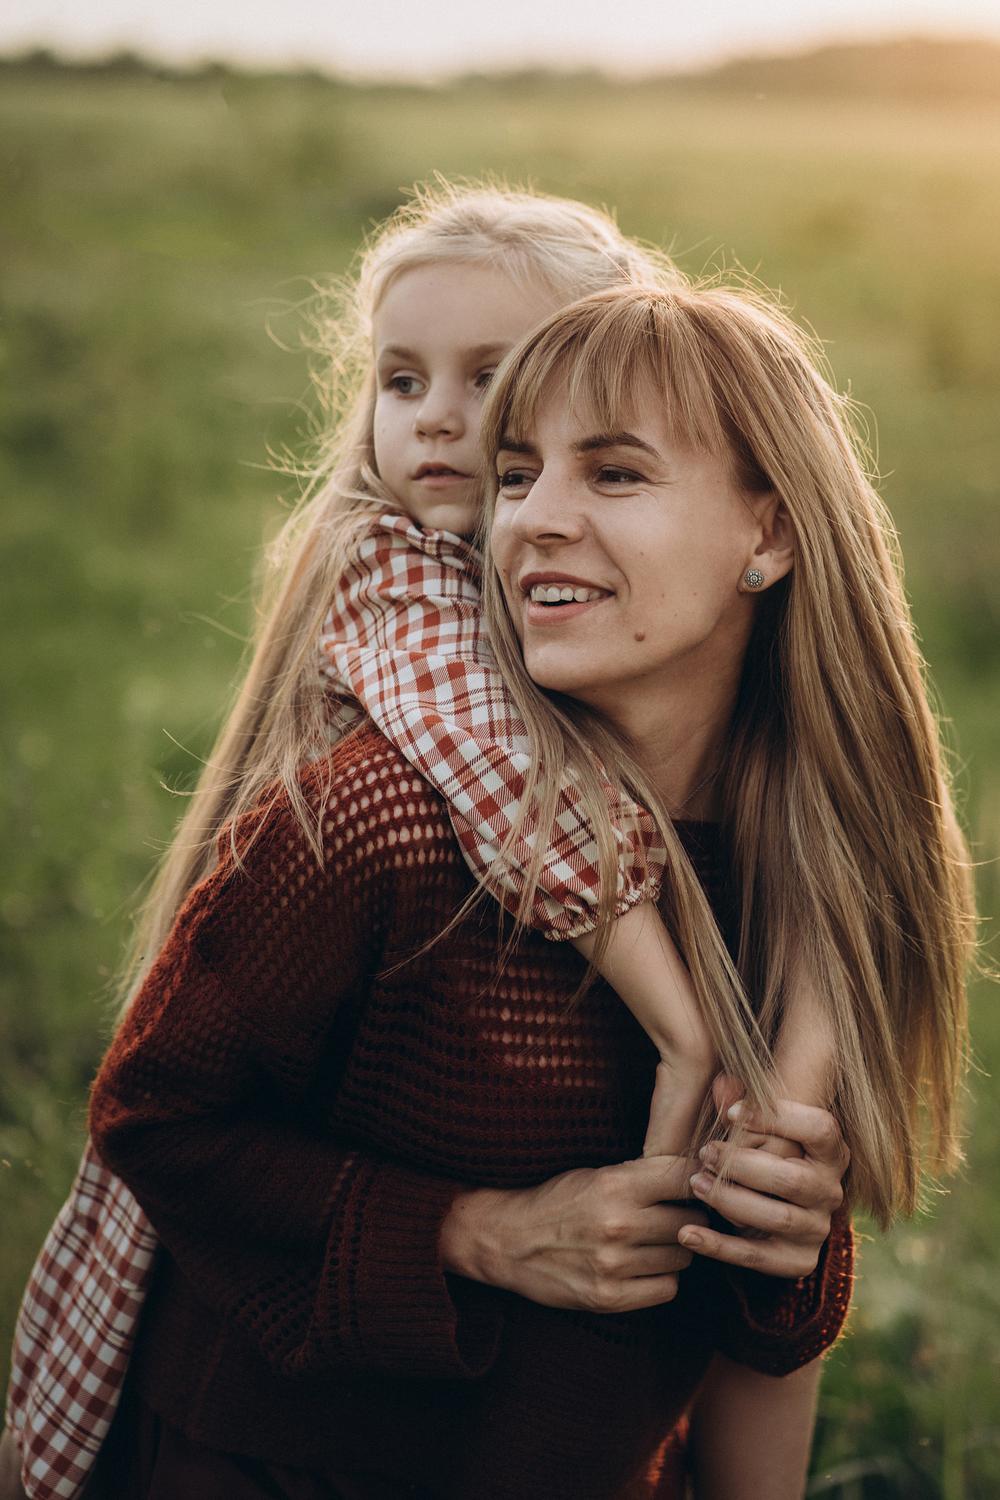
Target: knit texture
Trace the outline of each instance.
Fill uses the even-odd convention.
[[[308,771],[305,789],[321,812],[326,858],[320,869],[282,798],[236,830],[242,868],[223,837],[217,870],[192,893],[104,1062],[92,1094],[91,1129],[100,1156],[132,1189],[164,1244],[133,1361],[140,1390],[152,1407],[194,1440],[267,1459],[381,1474],[452,1500],[493,1497],[599,1500],[653,1496],[658,1458],[716,1349],[773,1375],[793,1370],[833,1342],[848,1309],[851,1271],[851,1232],[838,1222],[814,1275],[797,1284],[735,1273],[696,1257],[673,1304],[621,1316],[556,1311],[442,1272],[438,1229],[461,1186],[532,1186],[570,1168],[614,1163],[640,1155],[656,1065],[656,1050],[615,994],[598,982],[571,1008],[583,967],[574,950],[527,931],[497,977],[497,909],[484,901],[428,948],[474,888],[439,798],[373,728],[364,726]],[[723,924],[734,908],[717,831],[689,824],[680,832]]]

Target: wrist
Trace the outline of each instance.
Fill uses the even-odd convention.
[[[500,1230],[502,1204],[508,1194],[501,1190],[483,1189],[470,1189],[459,1192],[455,1197],[441,1227],[439,1243],[444,1271],[492,1285],[502,1285],[498,1265],[501,1259]]]

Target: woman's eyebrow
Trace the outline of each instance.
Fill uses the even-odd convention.
[[[634,434],[622,430],[622,432],[609,432],[596,434],[573,445],[576,453],[588,453],[598,450],[617,447],[635,448],[658,460],[662,460],[662,455],[652,446]]]

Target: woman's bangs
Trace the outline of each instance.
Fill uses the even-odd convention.
[[[728,446],[705,363],[697,348],[684,349],[686,331],[659,301],[643,299],[639,306],[595,299],[585,321],[577,308],[557,318],[505,373],[492,409],[497,423],[488,423],[485,435],[495,453],[503,437],[516,444],[530,440],[540,408],[553,398],[563,399],[571,412],[601,432],[629,429],[651,406],[664,416],[670,439],[679,445],[725,454]]]

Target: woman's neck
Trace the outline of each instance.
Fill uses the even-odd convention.
[[[722,722],[715,715],[702,721],[668,722],[658,715],[655,723],[634,723],[629,727],[619,721],[618,726],[628,734],[640,765],[652,781],[672,817],[713,821],[721,816],[720,791],[723,747],[729,719],[727,714]]]

